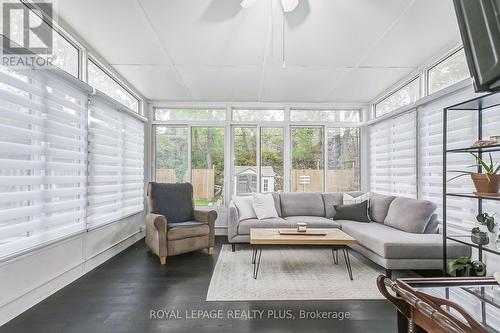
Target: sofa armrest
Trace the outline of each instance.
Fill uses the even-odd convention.
[[[145,237],[146,244],[150,249],[151,251],[160,257],[167,257],[167,221],[165,216],[157,214],[150,213],[146,215],[146,239]]]
[[[208,224],[210,232],[209,237],[209,247],[214,247],[215,239],[215,222],[217,218],[217,212],[213,210],[210,211],[194,210],[194,217],[195,221],[200,222],[202,222]]]
[[[238,235],[239,218],[239,214],[237,209],[233,202],[231,201],[229,205],[229,210],[228,214],[229,214],[227,221],[228,225],[228,241],[231,242],[234,237]]]

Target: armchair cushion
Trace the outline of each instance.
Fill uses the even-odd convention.
[[[175,227],[168,230],[167,239],[170,241],[176,240],[180,240],[203,236],[208,236],[210,232],[210,227],[206,224],[201,224],[197,226],[185,227]],[[208,239],[207,244],[208,246]]]
[[[149,194],[151,202],[151,209],[153,213],[165,216],[167,220],[168,224],[180,222],[191,221],[194,219],[194,211],[192,199],[193,193],[192,185],[188,183],[171,184],[165,183],[158,183],[152,182],[150,185],[150,192]]]
[[[206,225],[206,223],[195,221],[186,221],[184,222],[179,222],[171,223],[167,223],[167,230],[169,231],[174,228],[188,228],[195,227],[203,225]]]

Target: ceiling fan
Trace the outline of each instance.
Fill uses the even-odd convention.
[[[292,11],[298,6],[299,0],[281,0],[282,7],[284,12],[287,13]],[[252,6],[256,1],[257,0],[242,0],[241,3],[241,7],[244,8],[248,8]]]

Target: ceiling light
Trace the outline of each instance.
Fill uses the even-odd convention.
[[[298,5],[298,0],[281,0],[281,2],[284,12],[290,12],[294,10]]]

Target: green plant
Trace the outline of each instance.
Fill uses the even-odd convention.
[[[500,171],[500,162],[494,163],[490,152],[489,155],[489,162],[485,161],[473,153],[470,154],[476,159],[476,163],[466,167],[469,168],[475,167],[476,168],[481,167],[488,180],[491,181],[491,176],[498,174]],[[451,170],[448,172],[460,173],[460,174],[448,180],[449,181],[453,180],[460,177],[479,173],[477,172],[458,170]]]
[[[487,237],[487,233],[485,232],[480,231],[479,227],[475,227],[471,229],[471,234],[475,235],[479,237],[483,237],[481,238]]]
[[[462,256],[448,263],[448,274],[456,276],[486,276],[486,265],[482,262],[478,260],[476,261],[471,261],[471,258],[467,256]]]
[[[476,216],[477,221],[481,224],[486,226],[489,232],[493,232],[496,225],[494,217],[497,214],[495,213],[491,216],[487,213],[481,213]]]

